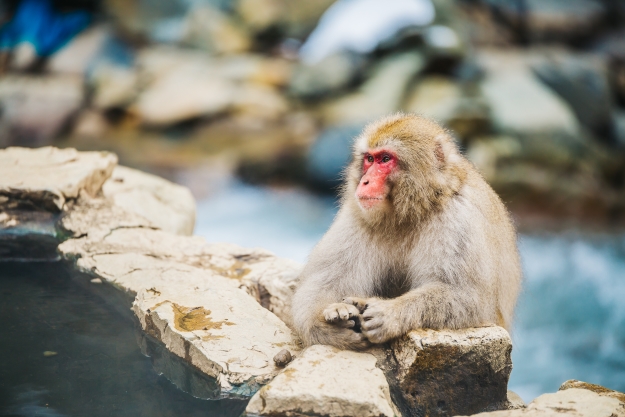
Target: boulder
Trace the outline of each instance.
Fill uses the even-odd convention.
[[[104,136],[111,126],[106,116],[97,110],[87,109],[81,112],[76,118],[72,129],[71,136],[79,138],[83,138],[94,139],[103,138]]]
[[[342,182],[341,174],[349,162],[352,156],[352,145],[355,137],[360,134],[364,127],[364,123],[359,124],[330,127],[324,130],[310,147],[307,157],[307,169],[308,179],[312,185],[322,190],[335,192],[337,188]]]
[[[322,115],[328,125],[339,125],[364,123],[400,109],[405,92],[411,82],[423,68],[426,60],[418,53],[408,52],[389,57],[379,63],[370,78],[355,92],[340,98],[323,106]]]
[[[488,102],[491,109],[493,127],[497,133],[516,135],[541,135],[552,139],[576,137],[580,136],[579,124],[572,110],[566,102],[538,80],[532,73],[526,58],[522,54],[503,52],[494,53],[490,52],[480,54],[479,61],[487,73],[481,87],[482,93]]]
[[[272,29],[276,29],[290,37],[299,38],[306,38],[317,24],[320,17],[325,11],[335,0],[321,0],[313,2],[300,2],[294,3],[288,0],[238,0],[235,4],[237,15],[242,19],[246,26],[256,33],[261,33]]]
[[[523,400],[519,395],[512,391],[508,390],[507,395],[507,399],[508,403],[507,407],[509,410],[526,408],[527,406]]]
[[[255,33],[262,32],[270,28],[277,26],[282,19],[284,11],[283,2],[279,0],[240,0],[235,3],[237,13],[248,27]]]
[[[267,85],[261,85],[253,83],[246,83],[240,87],[239,91],[233,102],[233,111],[238,115],[253,120],[264,122],[269,122],[276,121],[286,114],[289,109],[289,104],[282,94],[272,87]]]
[[[479,170],[488,182],[492,183],[497,181],[498,174],[503,164],[499,162],[514,159],[521,159],[524,155],[524,147],[520,140],[514,137],[506,136],[497,136],[493,137],[480,137],[471,141],[465,155]]]
[[[90,79],[90,83],[93,89],[92,103],[95,108],[100,109],[108,109],[118,107],[124,107],[131,103],[136,97],[138,93],[138,77],[136,71],[130,67],[113,64],[109,62],[103,62],[96,66],[91,73]]]
[[[625,111],[619,111],[615,113],[615,132],[616,146],[622,149],[625,149]]]
[[[433,331],[424,329],[412,331],[390,345],[397,364],[397,381],[403,400],[414,415],[442,416],[446,415],[471,414],[487,410],[507,409],[507,384],[512,367],[511,356],[512,345],[508,333],[501,327],[485,327],[469,329]]]
[[[234,110],[249,116],[271,121],[284,115],[289,105],[284,98],[275,88],[284,85],[289,78],[291,65],[284,60],[263,58],[252,54],[211,58],[200,52],[159,47],[144,49],[139,55],[137,60],[139,85],[145,86],[139,94],[137,101],[131,108],[146,125],[162,126],[180,122],[190,119],[214,115]]]
[[[596,29],[606,20],[607,9],[605,3],[599,0],[525,0],[521,8],[518,2],[511,0],[487,0],[511,26],[515,28],[522,40],[535,42],[544,41],[579,41],[591,36],[596,33]]]
[[[622,406],[625,412],[625,394],[617,391],[606,388],[602,386],[581,381],[577,380],[567,380],[560,386],[559,391],[562,391],[570,389],[582,389],[594,392],[603,397],[615,398],[623,403]]]
[[[106,152],[79,152],[74,149],[61,149],[49,147],[34,149],[11,147],[0,151],[0,208],[7,209],[17,209],[24,208],[32,210],[44,210],[55,212],[67,209],[67,205],[72,203],[84,193],[89,196],[96,196],[100,191],[103,184],[110,176],[117,162],[117,156]]]
[[[567,387],[555,393],[541,395],[530,403],[526,408],[520,409],[481,413],[474,416],[483,417],[560,417],[564,415],[574,417],[625,417],[625,394],[618,393],[613,391],[609,394],[610,390],[591,384],[580,383],[575,386]]]
[[[183,23],[184,27],[184,32],[180,41],[184,44],[200,48],[208,52],[216,54],[234,54],[243,52],[247,50],[251,47],[251,39],[243,26],[237,24],[229,15],[214,7],[209,3],[190,8]]]
[[[599,41],[593,48],[593,52],[598,54],[603,57],[608,63],[608,67],[611,90],[621,106],[625,105],[625,31],[621,28],[609,34]],[[625,16],[625,3],[617,2],[613,2],[613,5],[620,7],[623,16]]]
[[[84,76],[97,57],[101,52],[110,36],[110,29],[103,25],[97,25],[86,30],[80,33],[76,36],[66,45],[58,51],[53,54],[47,61],[47,70],[52,72],[73,74],[81,76]]]
[[[50,143],[70,119],[82,106],[84,95],[82,77],[67,75],[30,76],[25,75],[5,75],[0,80],[0,106],[2,110],[0,117],[0,148],[12,145],[33,146],[40,146]]]
[[[337,52],[350,51],[362,54],[367,54],[372,52],[386,41],[390,40],[403,29],[413,27],[423,27],[432,23],[435,16],[434,6],[430,0],[388,0],[383,3],[372,1],[337,1],[324,13],[315,29],[306,40],[300,51],[301,58],[306,62],[313,63]],[[344,24],[348,21],[359,24]]]
[[[313,99],[331,95],[336,95],[341,93],[347,88],[351,86],[360,74],[364,64],[364,57],[353,53],[343,52],[330,55],[318,62],[313,64],[301,63],[295,70],[289,86],[289,91],[292,95],[306,99]]]
[[[461,138],[465,138],[486,132],[490,126],[490,113],[486,102],[480,97],[473,97],[465,93],[463,86],[446,77],[436,76],[429,76],[423,78],[415,87],[409,95],[403,108],[410,112],[415,112],[432,118],[448,126]]]
[[[221,76],[236,82],[258,84],[275,87],[281,87],[286,85],[290,79],[292,64],[286,60],[277,58],[270,58],[256,54],[238,54],[215,58],[212,65],[216,72]]]
[[[195,200],[188,189],[170,182],[159,177],[144,173],[140,171],[118,165],[113,171],[110,179],[104,183],[102,190],[105,197],[128,212],[137,214],[145,218],[153,225],[166,232],[183,235],[192,235],[195,222]]]
[[[140,95],[135,105],[134,110],[145,125],[161,126],[180,122],[194,118],[213,115],[226,111],[231,105],[237,94],[236,86],[229,80],[218,76],[212,68],[210,60],[197,57],[192,58],[197,58],[176,63],[162,62],[166,65],[170,64],[170,68],[163,68],[161,73]]]
[[[154,38],[163,22],[169,19],[182,19],[185,13],[188,9],[188,4],[179,0],[174,0],[165,2],[136,0],[103,0],[102,7],[111,20],[115,25],[117,30],[129,38],[139,39]]]
[[[308,348],[269,384],[262,388],[251,399],[246,409],[247,416],[267,416],[278,417],[282,416],[307,415],[334,417],[361,416],[395,416],[399,415],[391,399],[389,386],[382,371],[376,367],[376,358],[372,354],[341,350],[329,346],[315,345]]]
[[[595,55],[574,55],[552,52],[547,55],[539,57],[533,64],[532,68],[537,76],[557,94],[567,102],[575,114],[580,123],[600,138],[606,141],[612,141],[614,130],[612,115],[613,110],[611,88],[608,77],[608,72],[605,61]]]

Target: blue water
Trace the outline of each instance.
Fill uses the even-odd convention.
[[[625,392],[625,235],[586,235],[569,232],[564,234],[544,235],[520,235],[519,242],[525,277],[524,290],[519,300],[515,327],[512,335],[514,343],[513,356],[514,369],[512,373],[509,388],[528,401],[543,393],[556,391],[562,382],[568,379],[579,379]],[[196,233],[213,242],[232,242],[248,247],[263,247],[280,256],[305,262],[306,256],[330,225],[338,206],[332,198],[323,198],[299,190],[259,188],[232,182],[198,205]]]

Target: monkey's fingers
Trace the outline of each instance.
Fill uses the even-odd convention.
[[[368,321],[378,316],[377,311],[376,311],[372,309],[368,309],[363,312],[362,317],[364,321]]]
[[[346,321],[353,317],[359,316],[359,310],[355,306],[347,304],[341,303],[334,303],[327,307],[323,312],[324,318],[327,322],[331,323],[336,322],[340,320]]]
[[[376,330],[363,331],[363,333],[362,333],[370,342],[374,344],[378,344],[386,342],[390,338],[387,338],[382,330],[383,329],[374,329]]]
[[[361,313],[364,311],[367,305],[367,299],[360,298],[356,297],[346,297],[342,299],[343,303],[354,305],[359,311]]]
[[[361,328],[363,332],[370,331],[378,328],[382,326],[384,321],[380,318],[371,318],[373,319],[363,321],[361,324]]]
[[[354,327],[355,327],[355,320],[348,320],[344,321],[339,321],[336,325],[343,328],[350,329]]]
[[[326,308],[323,313],[325,321],[329,323],[331,323],[335,322],[339,320],[339,315],[335,308],[334,309],[330,308]]]

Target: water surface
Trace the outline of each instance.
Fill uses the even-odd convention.
[[[142,355],[139,345],[144,336],[138,329],[129,308],[129,301],[123,308],[105,301],[106,284],[91,284],[88,277],[71,275],[62,263],[14,263],[0,262],[0,416],[84,416],[97,417],[124,416],[133,417],[210,416],[219,417],[238,416],[244,411],[246,400],[203,400],[195,398],[179,389],[152,366],[152,359]],[[43,352],[55,352],[54,356],[45,356]]]

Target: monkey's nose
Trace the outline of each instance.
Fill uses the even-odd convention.
[[[363,182],[363,185],[368,185],[369,184],[369,180],[367,180]]]

